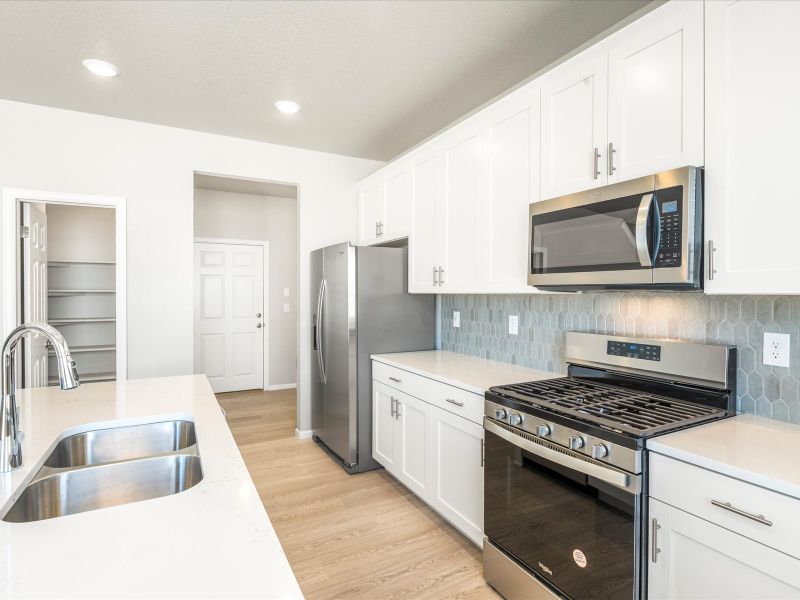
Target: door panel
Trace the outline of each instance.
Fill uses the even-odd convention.
[[[355,249],[347,244],[326,247],[323,254],[324,268],[324,293],[322,307],[322,346],[325,377],[325,385],[322,429],[317,434],[324,443],[348,463],[356,463],[356,438],[355,339],[356,332],[355,309]]]
[[[608,141],[614,145],[614,172],[608,174],[609,184],[688,165],[703,166],[703,61],[702,2],[671,2],[630,25],[609,41],[609,110]]]
[[[264,312],[264,296],[263,247],[255,246],[215,243],[195,243],[194,372],[206,374],[214,392],[223,392],[264,388],[264,334],[263,319],[255,315]]]
[[[360,221],[361,225],[361,245],[371,245],[379,240],[378,229],[375,225],[379,222],[385,222],[384,186],[382,182],[377,182],[370,185],[361,192],[361,217]]]
[[[396,394],[399,401],[398,409],[399,413],[399,450],[397,454],[400,460],[398,472],[398,478],[408,487],[423,499],[428,499],[430,495],[429,489],[432,474],[430,470],[431,462],[431,418],[432,406],[406,394]]]
[[[411,213],[411,174],[409,169],[405,168],[385,180],[385,225],[384,229],[385,235],[380,239],[395,239],[409,236],[410,231]]]
[[[48,253],[47,234],[47,215],[35,205],[25,202],[23,206],[23,225],[28,227],[28,237],[23,240],[23,289],[24,293],[23,304],[23,318],[25,323],[38,322],[46,323],[48,319],[48,291],[47,268]],[[24,387],[45,387],[48,382],[48,354],[46,338],[38,333],[26,337],[24,341],[25,354],[24,367]]]
[[[439,265],[437,246],[439,236],[437,211],[440,200],[440,179],[441,175],[440,156],[435,153],[425,155],[412,168],[412,223],[409,244],[409,291],[419,293],[434,293],[440,290],[434,284],[433,269]]]
[[[604,185],[607,180],[605,146],[607,129],[607,56],[605,48],[599,47],[556,68],[542,79],[541,176],[542,180],[541,197],[545,199]],[[595,149],[600,154],[599,160],[594,161]]]
[[[395,447],[396,420],[393,414],[394,392],[391,388],[377,381],[372,380],[373,400],[372,414],[373,420],[372,434],[373,438],[373,458],[386,468],[391,473],[396,474],[395,458],[396,454]]]

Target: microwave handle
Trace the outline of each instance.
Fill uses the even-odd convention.
[[[636,223],[636,237],[635,235],[637,253],[642,267],[652,267],[655,255],[660,244],[660,217],[655,225],[650,216],[655,200],[653,193],[649,193],[642,196],[637,214]],[[651,226],[655,226],[656,231],[653,237],[655,241],[653,250],[651,250],[648,240],[650,237],[648,234]]]

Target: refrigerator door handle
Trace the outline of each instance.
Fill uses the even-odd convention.
[[[322,334],[323,324],[322,320],[323,312],[323,306],[326,284],[324,277],[321,281],[319,290],[316,317],[315,340],[315,344],[322,383],[327,384],[324,362],[324,358],[322,348]]]

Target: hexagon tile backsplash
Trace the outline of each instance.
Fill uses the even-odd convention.
[[[800,297],[770,296],[711,296],[695,293],[643,293],[616,292],[606,293],[515,295],[443,295],[441,305],[441,330],[442,349],[565,374],[564,355],[565,332],[570,330],[630,336],[665,337],[704,342],[735,344],[739,350],[739,363],[737,373],[739,411],[800,423]],[[763,332],[791,333],[790,369],[762,365]],[[508,315],[519,315],[519,335],[509,335],[508,329]],[[452,327],[453,311],[460,311],[460,328]]]

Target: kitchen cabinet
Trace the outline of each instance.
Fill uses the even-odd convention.
[[[705,2],[706,74],[706,163],[705,186],[706,292],[712,294],[800,294],[800,265],[796,250],[796,223],[800,214],[794,177],[797,166],[796,151],[800,130],[797,108],[800,101],[800,72],[791,65],[800,52],[800,40],[795,31],[800,18],[800,2],[743,1],[739,2]]]
[[[608,50],[609,87],[608,92],[608,142],[605,147],[607,183],[614,183],[648,175],[659,171],[691,165],[703,166],[703,3],[694,1],[673,1],[636,21],[609,39]]]
[[[385,212],[384,186],[382,181],[371,181],[360,193],[360,226],[361,228],[360,239],[362,245],[370,245],[380,241],[381,235],[381,228],[386,219]]]
[[[383,170],[367,179],[359,187],[359,245],[372,245],[409,236],[411,208],[410,170],[404,165],[392,165],[389,169]]]
[[[411,167],[412,204],[411,211],[412,219],[409,240],[409,291],[420,293],[437,293],[438,279],[439,236],[437,231],[441,176],[441,155],[432,149],[418,157]]]
[[[655,600],[694,599],[698,600],[763,599],[795,599],[800,597],[800,561],[748,538],[679,509],[651,498],[649,502],[649,517],[650,545],[648,573],[648,598]]]
[[[438,408],[433,411],[433,462],[435,466],[433,488],[433,504],[435,508],[477,544],[481,544],[483,535],[483,426]]]
[[[373,457],[391,474],[478,545],[482,545],[483,533],[483,396],[373,360]]]
[[[411,177],[410,170],[404,166],[398,170],[389,172],[384,184],[385,208],[385,227],[381,240],[391,240],[408,237],[410,229],[411,207]]]

